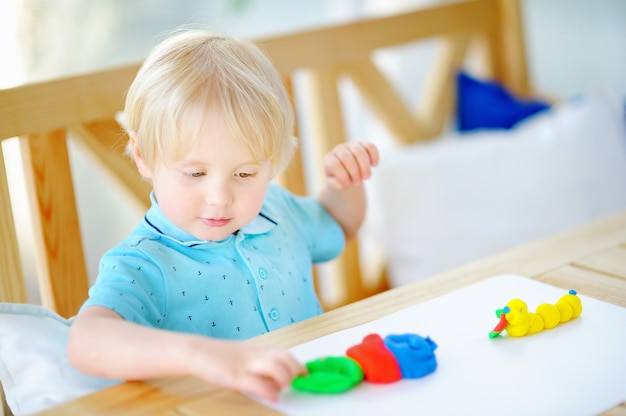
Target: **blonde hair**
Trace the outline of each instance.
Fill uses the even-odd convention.
[[[255,160],[269,160],[273,167],[274,174],[278,174],[288,165],[297,144],[293,136],[294,122],[293,108],[280,76],[269,60],[256,45],[249,41],[215,35],[202,30],[187,30],[163,41],[154,48],[141,67],[127,94],[125,106],[126,127],[134,136],[143,160],[151,169],[157,159],[165,163],[176,161],[192,150],[199,140],[202,121],[207,109],[220,111],[230,132],[248,146]]]

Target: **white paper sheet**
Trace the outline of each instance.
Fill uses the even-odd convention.
[[[408,415],[436,415],[465,414],[488,415],[595,415],[626,400],[626,309],[590,298],[579,292],[583,305],[583,313],[579,318],[534,335],[516,338],[505,335],[491,340],[488,335],[499,321],[494,312],[515,297],[525,300],[531,312],[541,303],[554,303],[568,291],[519,276],[502,274],[369,323],[332,334],[292,348],[293,354],[303,362],[329,355],[344,355],[347,348],[360,342],[365,335],[375,332],[383,336],[391,334],[413,333],[429,337],[439,345],[435,351],[438,367],[435,372],[421,379],[404,380],[384,385],[362,382],[354,389],[338,395],[315,395],[287,389],[276,404],[264,403],[290,415],[357,415],[361,414]]]

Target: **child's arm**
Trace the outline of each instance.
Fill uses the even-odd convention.
[[[348,238],[354,237],[362,223],[365,215],[365,193],[362,185],[363,181],[371,177],[371,168],[377,165],[379,160],[378,150],[374,144],[366,142],[351,142],[338,145],[324,157],[324,165],[327,183],[319,197],[320,201],[335,219],[339,222]]]
[[[147,327],[125,321],[118,314],[107,308],[96,306],[91,306],[82,311],[77,317],[71,327],[68,343],[68,357],[71,364],[83,372],[96,376],[115,379],[134,380],[180,375],[194,375],[209,384],[253,394],[275,402],[281,389],[289,385],[294,377],[307,371],[285,350],[246,342],[220,340],[198,335],[180,333]]]

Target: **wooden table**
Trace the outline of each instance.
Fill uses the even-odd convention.
[[[418,303],[423,302],[491,276],[506,273],[524,275],[549,284],[567,289],[574,287],[584,295],[621,306],[626,308],[626,212],[622,212],[569,231],[478,260],[467,265],[361,301],[259,337],[251,341],[291,347],[333,332],[365,323]],[[275,415],[280,414],[240,394],[207,386],[190,377],[182,377],[144,382],[130,382],[115,386],[45,412],[41,415],[98,415],[121,414],[180,415],[233,414]],[[626,415],[626,402],[608,411],[605,415]]]

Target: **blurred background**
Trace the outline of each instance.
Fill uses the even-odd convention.
[[[0,74],[0,89],[25,82],[51,78],[141,60],[155,43],[173,29],[184,25],[208,28],[217,32],[253,38],[408,10],[430,4],[445,3],[445,0],[237,0],[3,0],[0,4],[0,55],[2,59]],[[626,3],[622,0],[521,0],[532,80],[537,88],[564,97],[586,91],[596,84],[608,85],[626,94]]]
[[[1,0],[0,5],[0,88],[80,73],[142,60],[153,46],[171,31],[182,26],[207,28],[214,31],[253,39],[299,30],[399,12],[446,1],[428,0],[90,0]],[[626,98],[626,0],[521,0],[531,82],[537,91],[561,99],[569,99],[603,86]],[[143,209],[129,203],[110,180],[92,168],[92,163],[78,146],[70,146],[81,222],[90,278],[95,278],[99,257],[109,248],[125,237],[143,216]],[[26,197],[20,195],[21,183],[17,141],[4,144],[7,164],[12,174],[11,188],[17,195],[13,203],[23,215],[18,228],[24,253],[24,270],[29,275],[35,276],[34,264],[28,259],[29,241],[29,217],[23,206]],[[419,77],[423,75],[429,51],[425,50],[422,57],[408,61],[392,61],[388,70],[400,76],[401,87],[419,95]],[[37,293],[31,292],[32,301],[37,302]]]

